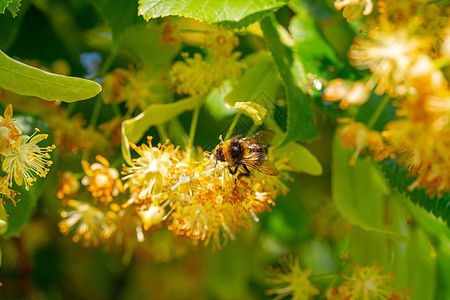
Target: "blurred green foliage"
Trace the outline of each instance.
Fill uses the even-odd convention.
[[[56,0],[0,0],[0,62],[0,100],[5,106],[9,103],[5,89],[21,95],[71,102],[94,97],[86,101],[59,104],[68,112],[67,118],[80,114],[85,122],[82,128],[95,128],[119,114],[127,117],[121,127],[122,145],[106,145],[101,150],[81,151],[58,159],[58,153],[53,153],[54,168],[47,178],[38,180],[28,193],[22,189],[17,208],[8,200],[0,208],[0,220],[9,224],[0,223],[1,240],[0,299],[267,299],[266,269],[284,255],[291,254],[299,258],[301,268],[312,267],[311,282],[322,292],[316,299],[325,299],[326,289],[339,284],[350,273],[352,264],[382,266],[385,274],[392,273],[396,290],[411,290],[410,299],[450,299],[450,234],[446,223],[450,220],[450,193],[431,199],[423,190],[407,191],[413,179],[391,158],[378,164],[368,157],[360,157],[354,166],[348,165],[353,152],[343,148],[335,133],[337,118],[347,114],[366,124],[382,99],[374,95],[357,110],[342,111],[335,103],[325,103],[321,98],[323,81],[339,77],[354,79],[364,72],[350,67],[345,55],[356,32],[333,8],[333,1],[210,1],[206,3],[198,1]],[[177,256],[151,239],[146,239],[130,254],[125,249],[85,248],[60,233],[57,225],[60,220],[61,202],[56,196],[59,172],[65,170],[81,171],[80,160],[85,159],[92,161],[96,154],[108,155],[114,167],[131,160],[128,142],[139,144],[150,135],[163,144],[168,136],[175,144],[197,146],[210,151],[218,144],[220,134],[226,134],[236,115],[235,103],[250,100],[268,110],[262,124],[254,124],[251,117],[242,115],[233,131],[244,136],[250,129],[269,128],[276,132],[274,155],[285,156],[300,173],[291,172],[292,181],[285,181],[290,191],[277,197],[272,211],[262,213],[222,249],[217,251],[183,240],[185,253]],[[254,34],[251,30],[238,32],[239,48],[247,68],[236,82],[226,81],[206,95],[189,98],[177,95],[162,83],[161,88],[165,100],[128,113],[125,104],[102,103],[99,84],[83,78],[101,79],[115,68],[126,68],[129,64],[149,68],[155,77],[167,78],[173,62],[183,60],[181,52],[194,53],[207,51],[191,43],[169,47],[160,41],[161,29],[166,16],[191,18],[231,28],[242,28],[260,21],[260,33]],[[56,130],[38,116],[28,113],[24,116],[14,107],[15,115],[24,128],[40,128],[42,132],[51,133]],[[48,69],[55,60],[64,60],[69,67],[71,77],[45,72],[29,66],[34,60]],[[97,52],[102,60],[96,74],[88,74],[79,58],[83,52]],[[392,106],[387,105],[375,125],[376,129],[395,117]],[[191,122],[197,113],[198,120],[195,136],[189,134]],[[22,96],[19,100],[31,106],[36,99]],[[28,65],[17,62],[15,58],[28,61]],[[103,137],[109,141],[113,137],[105,133]],[[282,32],[289,32],[290,42]],[[171,234],[163,228],[162,236]]]

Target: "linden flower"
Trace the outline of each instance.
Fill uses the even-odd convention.
[[[245,65],[238,60],[240,56],[239,52],[232,52],[235,47],[239,44],[238,38],[234,36],[232,32],[221,28],[217,30],[210,31],[206,34],[204,46],[211,51],[205,60],[200,53],[195,53],[192,58],[186,53],[182,53],[183,61],[178,61],[174,63],[170,72],[172,80],[175,85],[178,94],[187,94],[192,96],[205,94],[213,88],[218,86],[226,79],[241,76],[241,68]]]
[[[450,147],[450,126],[447,126],[441,130],[436,130],[422,123],[417,123],[407,119],[402,119],[391,122],[387,125],[383,134],[385,138],[392,146],[395,151],[399,153],[399,163],[407,167],[410,175],[417,176],[417,179],[407,188],[411,191],[416,188],[425,188],[430,195],[437,195],[450,190],[450,164],[448,150]]]
[[[162,102],[166,97],[166,91],[163,87],[164,85],[161,78],[158,73],[152,72],[148,67],[140,70],[130,67],[129,69],[116,69],[105,76],[103,98],[106,103],[115,102],[126,102],[127,107],[130,111],[134,111],[137,108],[144,110],[149,104]]]
[[[13,110],[11,104],[7,106],[4,112],[4,117],[0,115],[0,151],[1,155],[6,155],[7,152],[18,139],[22,131],[20,127],[16,124],[11,119],[13,115]]]
[[[210,66],[202,57],[200,53],[195,53],[191,59],[187,53],[181,53],[184,61],[179,61],[175,62],[170,71],[173,83],[175,84],[177,93],[180,94],[186,94],[194,96],[204,94],[211,90],[215,83],[214,78],[215,73]]]
[[[309,279],[311,272],[311,267],[304,270],[300,268],[297,257],[295,259],[290,255],[279,260],[280,266],[275,268],[271,267],[268,268],[267,272],[271,278],[266,280],[267,283],[276,287],[266,291],[266,295],[276,295],[273,299],[278,300],[290,296],[295,300],[305,300],[312,299],[315,295],[319,294],[319,290],[316,289]]]
[[[132,160],[131,167],[124,167],[122,174],[127,175],[122,179],[127,180],[126,186],[130,189],[131,197],[125,205],[125,207],[135,202],[138,206],[145,205],[151,205],[154,199],[163,198],[167,195],[167,191],[164,187],[166,174],[168,173],[168,169],[175,164],[181,159],[181,155],[173,145],[167,146],[168,141],[163,145],[159,143],[157,147],[153,147],[151,143],[152,137],[148,137],[148,147],[145,143],[139,147],[133,144],[130,146],[141,156]]]
[[[350,105],[361,105],[365,103],[368,99],[370,95],[370,90],[366,88],[364,84],[360,82],[356,82],[352,83],[348,81],[341,79],[335,79],[330,81],[324,92],[322,98],[326,101],[340,101],[339,105],[342,110],[346,109]]]
[[[25,189],[29,191],[29,188],[36,179],[34,173],[41,177],[45,177],[47,174],[52,163],[49,153],[55,148],[55,146],[39,147],[37,144],[49,136],[46,134],[35,134],[39,131],[36,127],[36,132],[31,136],[22,135],[14,144],[14,147],[10,148],[7,153],[2,165],[2,169],[8,174],[6,180],[9,186],[12,186],[12,177],[20,187],[25,182]]]
[[[441,55],[447,58],[448,59],[450,59],[450,21],[448,21],[448,25],[447,26],[443,32],[443,37],[440,52],[441,50]]]
[[[356,122],[352,119],[342,118],[338,120],[338,122],[347,124],[338,130],[338,136],[341,138],[343,147],[346,148],[356,147],[355,151],[350,161],[351,166],[355,164],[359,154],[367,148],[376,159],[379,160],[389,157],[393,158],[392,150],[390,146],[384,142],[380,132],[368,129],[363,123]]]
[[[230,173],[225,163],[217,162],[211,153],[205,153],[202,162],[179,163],[170,169],[168,185],[171,191],[170,196],[163,206],[171,206],[168,229],[179,235],[184,235],[198,241],[202,240],[205,246],[212,242],[213,248],[221,248],[229,238],[234,239],[234,233],[239,231],[241,227],[248,227],[250,219],[259,221],[257,214],[268,209],[274,203],[272,199],[276,196],[277,192],[266,187],[261,179],[253,177],[244,177],[238,179]]]
[[[136,246],[137,242],[142,242],[145,240],[144,231],[142,227],[142,221],[134,207],[128,207],[124,208],[119,205],[115,203],[110,203],[110,210],[109,214],[115,215],[115,229],[114,233],[109,240],[108,244],[117,247],[122,247],[125,253],[132,251]]]
[[[64,219],[58,223],[61,232],[66,235],[73,231],[72,241],[76,242],[82,241],[83,246],[98,246],[100,242],[106,242],[116,230],[116,225],[115,220],[117,217],[112,211],[108,211],[106,214],[99,209],[87,203],[75,200],[67,200],[67,206],[73,209],[69,210],[63,210],[60,215]]]
[[[140,217],[143,224],[144,229],[147,230],[152,226],[160,224],[163,220],[164,215],[165,217],[165,212],[163,208],[157,206],[152,204],[150,207],[146,208],[141,207],[141,208],[137,210],[137,212]]]
[[[384,22],[380,27],[375,28],[370,31],[367,39],[359,37],[355,39],[355,44],[351,46],[349,53],[349,57],[352,63],[359,69],[369,69],[372,73],[372,79],[377,86],[375,93],[380,94],[386,92],[392,96],[403,95],[407,93],[407,81],[409,70],[419,54],[428,51],[430,47],[430,40],[426,38],[420,38],[416,36],[412,36],[409,28],[392,28]]]
[[[371,0],[335,0],[334,4],[335,8],[339,11],[344,8],[343,13],[344,18],[346,18],[348,22],[355,22],[362,18],[362,15],[367,16],[372,12],[373,8],[373,4]]]
[[[83,177],[82,184],[88,186],[88,190],[91,192],[94,199],[98,199],[102,202],[108,203],[112,201],[114,196],[117,196],[123,189],[122,182],[119,177],[119,172],[115,169],[110,167],[108,160],[102,156],[98,155],[97,154],[96,159],[99,163],[94,163],[91,165],[85,160],[81,161],[83,169],[87,176]]]
[[[239,44],[239,39],[234,35],[232,31],[222,28],[218,28],[208,32],[205,37],[206,41],[205,42],[205,47],[212,52],[215,57],[218,58],[224,56],[230,56],[232,52]]]
[[[0,179],[0,203],[2,203],[3,197],[3,195],[10,199],[13,203],[15,207],[16,206],[16,202],[14,199],[17,193],[13,190],[9,189],[8,185],[6,181],[6,176],[1,178]]]
[[[353,265],[353,274],[349,277],[344,276],[345,282],[340,286],[336,288],[332,288],[327,291],[326,299],[330,300],[359,299],[363,300],[380,299],[389,299],[393,289],[390,285],[392,281],[392,274],[384,275],[379,274],[382,268],[375,265],[362,267],[364,266]]]
[[[60,183],[56,194],[59,199],[63,199],[67,196],[69,195],[73,195],[77,193],[80,187],[80,184],[72,172],[68,171],[64,171],[60,176]]]
[[[319,237],[324,238],[330,241],[338,241],[344,239],[342,238],[348,235],[351,229],[351,225],[344,219],[334,205],[332,201],[327,201],[319,205],[315,209],[314,216],[310,225],[311,229],[315,236]]]

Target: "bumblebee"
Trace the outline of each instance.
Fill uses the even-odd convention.
[[[230,173],[235,175],[241,165],[246,172],[239,174],[238,177],[249,175],[250,173],[249,167],[258,171],[264,174],[274,176],[279,175],[279,172],[273,162],[270,161],[264,151],[264,149],[273,139],[275,135],[275,132],[271,130],[263,130],[244,138],[240,136],[234,137],[225,141],[221,141],[216,147],[213,152],[214,156],[217,161],[227,162]]]

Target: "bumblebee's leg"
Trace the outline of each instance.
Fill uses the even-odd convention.
[[[248,173],[239,173],[237,177],[237,179],[241,179],[239,178],[246,176],[250,176],[250,171],[244,163],[243,166],[244,170]]]
[[[235,171],[232,170],[230,166],[228,166],[228,167],[230,174],[234,175],[234,173],[235,175],[237,171],[239,166],[235,166],[237,167],[233,170]]]

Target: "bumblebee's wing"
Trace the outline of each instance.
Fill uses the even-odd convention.
[[[240,162],[264,174],[274,176],[279,175],[279,172],[276,167],[274,163],[268,159],[267,155],[263,152],[253,152],[247,157],[242,159]]]
[[[275,135],[275,132],[272,130],[265,129],[267,130],[262,130],[251,135],[247,137],[243,138],[243,140],[251,142],[256,142],[263,148],[267,146],[273,139]]]

